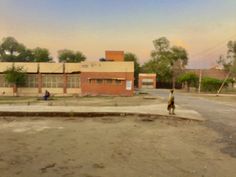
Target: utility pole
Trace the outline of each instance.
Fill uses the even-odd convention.
[[[199,75],[199,80],[198,93],[202,92],[201,91],[201,87],[202,77],[202,70],[200,68]]]
[[[228,79],[231,74],[231,72],[229,72],[221,85],[221,86],[218,91],[216,95],[216,96],[220,96],[219,95],[225,84],[225,83]]]

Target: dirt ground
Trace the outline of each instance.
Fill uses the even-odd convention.
[[[236,159],[221,151],[226,145],[220,141],[223,138],[213,130],[206,127],[204,123],[182,120],[175,120],[162,118],[151,121],[144,120],[139,117],[105,117],[101,118],[14,118],[0,118],[0,176],[3,177],[113,177],[206,177],[233,177],[236,173]]]
[[[153,97],[149,95],[145,94],[143,95],[138,95],[131,97],[114,97],[110,96],[104,97],[54,97],[47,101],[37,99],[39,98],[33,97],[0,97],[0,105],[6,104],[11,105],[46,105],[50,104],[54,106],[131,106],[135,105],[137,106],[142,105],[146,105],[155,104],[163,102],[163,100],[159,97]]]

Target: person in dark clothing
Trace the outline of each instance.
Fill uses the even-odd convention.
[[[44,96],[44,100],[48,100],[48,99],[50,96],[50,92],[46,90]]]
[[[174,89],[170,90],[170,92],[168,100],[168,104],[167,109],[169,112],[169,114],[171,114],[175,115],[175,111],[174,113],[175,109],[174,96],[174,90],[172,90]]]

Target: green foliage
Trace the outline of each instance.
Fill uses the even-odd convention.
[[[154,47],[156,49],[151,52],[151,59],[142,66],[142,72],[152,73],[156,73],[157,75],[158,80],[163,81],[171,81],[172,77],[175,76],[179,75],[182,71],[185,65],[187,64],[188,60],[188,55],[185,49],[181,47],[174,46],[170,47],[170,43],[168,39],[164,37],[162,37],[158,39],[153,41]]]
[[[5,37],[7,38],[3,38],[3,41],[0,46],[0,61],[5,62],[47,62],[52,61],[52,58],[51,58],[48,50],[43,48],[40,48],[38,47],[32,50],[31,49],[27,49],[24,45],[18,42],[15,38],[11,37]]]
[[[62,50],[59,50],[58,53],[58,57],[60,62],[74,63],[78,63],[86,60],[86,57],[82,52],[78,51],[74,51],[66,49]]]
[[[16,62],[21,60],[21,56],[24,52],[26,50],[24,45],[18,42],[15,38],[11,37],[6,37],[5,39],[4,37],[0,46],[0,61],[9,62]]]
[[[133,61],[134,63],[134,75],[135,79],[134,83],[137,87],[138,85],[138,81],[140,69],[140,64],[138,63],[138,59],[136,55],[132,53],[125,53],[124,60],[127,61]]]
[[[192,86],[193,87],[197,87],[199,79],[199,78],[195,73],[189,72],[190,73],[185,73],[181,75],[178,77],[178,81],[181,83],[187,83],[188,87]]]
[[[217,62],[223,66],[225,71],[227,71],[235,74],[236,72],[236,41],[229,41],[227,45],[228,49],[226,59],[224,56],[220,56],[219,60]]]
[[[32,50],[33,60],[35,62],[48,62],[52,61],[52,57],[51,59],[48,49],[38,47]]]
[[[15,68],[14,64],[12,67],[8,68],[7,69],[4,73],[5,75],[5,79],[8,83],[13,84],[17,86],[24,85],[24,84],[26,80],[26,73],[23,67],[17,66]]]
[[[172,66],[168,65],[168,61],[164,60],[158,61],[154,59],[152,59],[142,65],[141,71],[144,73],[156,73],[157,75],[157,79],[160,81],[165,81],[167,82],[171,80],[172,75],[171,71],[171,67]]]
[[[205,91],[213,92],[217,91],[220,87],[222,85],[223,81],[218,79],[206,77],[205,76],[202,80],[202,90]],[[226,87],[229,85],[226,83],[225,86]]]

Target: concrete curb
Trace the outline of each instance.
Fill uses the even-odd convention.
[[[122,112],[72,112],[74,111],[68,112],[9,112],[5,111],[7,112],[0,112],[0,116],[3,117],[81,117],[92,118],[97,117],[116,116],[122,117],[131,116],[137,116],[142,118],[142,120],[147,121],[152,121],[156,119],[164,119],[179,120],[190,121],[203,122],[204,120],[197,119],[184,117],[180,117],[175,115],[166,115],[156,114],[142,113]]]

